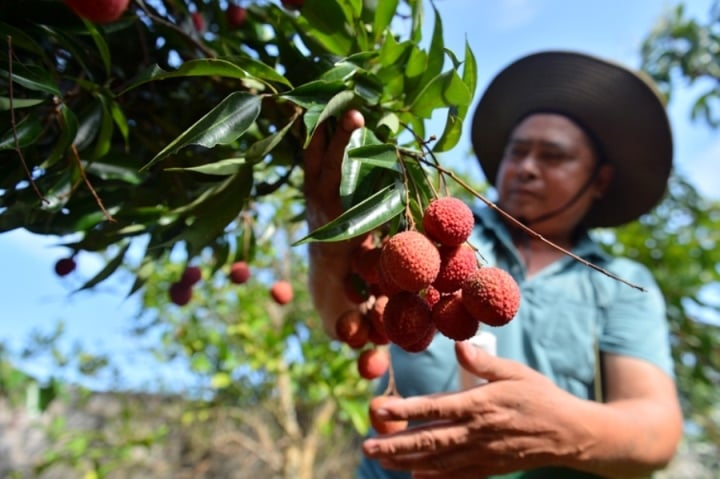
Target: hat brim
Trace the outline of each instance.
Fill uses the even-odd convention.
[[[516,124],[530,112],[551,111],[566,115],[575,120],[592,133],[602,148],[607,160],[615,169],[613,179],[604,196],[596,201],[584,220],[588,227],[605,227],[621,225],[636,219],[654,207],[664,195],[672,166],[673,147],[671,130],[664,104],[656,90],[645,77],[620,65],[587,55],[574,52],[551,51],[529,55],[509,65],[492,80],[476,107],[472,125],[472,145],[487,179],[494,186],[507,140]]]

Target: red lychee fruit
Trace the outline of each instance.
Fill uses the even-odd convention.
[[[54,266],[54,271],[58,276],[63,277],[71,273],[76,267],[76,263],[73,257],[68,257],[57,260]]]
[[[450,246],[456,246],[461,244],[467,240],[472,232],[474,225],[474,217],[472,211],[462,200],[452,197],[443,197],[434,200],[427,206],[423,214],[423,218],[422,222],[424,231],[427,236],[440,244]]]
[[[192,22],[194,27],[197,32],[203,33],[205,30],[205,20],[203,16],[200,12],[193,12],[191,15]]]
[[[188,286],[192,286],[201,280],[202,276],[202,271],[198,266],[190,265],[192,266],[187,266],[180,278],[179,283]]]
[[[442,297],[438,303],[432,309],[432,318],[439,332],[447,337],[456,341],[462,341],[470,338],[476,334],[480,323],[474,318],[470,314],[466,309],[462,301],[462,297],[460,291],[456,293]]]
[[[435,280],[440,268],[440,254],[437,247],[422,233],[410,230],[398,233],[392,236],[383,244],[380,259],[380,267],[387,280],[404,291],[417,292],[425,288]]]
[[[502,326],[513,319],[520,305],[520,290],[518,285],[508,272],[498,267],[484,267],[475,271],[468,276],[462,285],[462,301],[469,313],[478,321],[491,326]]]
[[[281,4],[286,8],[292,10],[298,10],[303,7],[304,3],[304,0],[281,0]]]
[[[414,343],[403,346],[401,347],[406,351],[412,353],[419,353],[426,350],[430,345],[434,339],[437,330],[433,323],[433,326],[429,329],[427,331],[424,336]]]
[[[443,246],[439,249],[441,258],[441,265],[437,276],[432,286],[442,293],[451,293],[460,289],[465,278],[479,267],[475,252],[472,247],[466,244],[462,244],[458,246]]]
[[[239,5],[234,4],[230,4],[226,11],[226,16],[227,22],[229,27],[233,29],[240,28],[245,24],[247,17],[247,10]]]
[[[345,276],[343,283],[344,291],[347,298],[352,302],[356,304],[361,304],[368,300],[370,293],[368,285],[357,273],[351,272]]]
[[[369,405],[369,418],[372,426],[378,434],[383,435],[395,433],[406,429],[408,424],[407,420],[391,420],[380,418],[377,414],[377,410],[381,409],[388,400],[394,400],[394,396],[383,395],[381,396],[376,396],[371,399]]]
[[[424,297],[427,302],[431,308],[439,301],[441,297],[441,293],[433,285],[429,285],[426,289],[424,293]]]
[[[390,363],[390,357],[388,351],[383,348],[372,348],[363,351],[358,357],[357,362],[358,371],[361,377],[370,380],[380,377],[389,369]]]
[[[243,284],[247,282],[251,275],[251,272],[248,263],[244,261],[236,261],[230,266],[229,278],[232,283],[237,284]]]
[[[404,349],[408,348],[424,339],[430,330],[435,328],[431,315],[431,309],[427,302],[421,297],[414,293],[406,292],[401,292],[390,297],[385,307],[383,317],[386,334],[391,341]]]
[[[381,250],[379,247],[373,247],[369,248],[361,246],[352,253],[351,258],[351,270],[356,273],[361,277],[369,284],[378,284],[380,280],[379,275],[379,265]]]
[[[192,297],[192,286],[184,284],[178,281],[171,284],[169,290],[169,295],[171,302],[179,306],[183,306],[189,303]]]
[[[338,340],[347,344],[354,349],[359,349],[366,345],[369,339],[369,320],[358,310],[352,309],[346,311],[340,315],[335,324],[335,333]]]
[[[377,297],[372,306],[368,310],[366,316],[370,325],[369,340],[377,345],[388,344],[390,340],[387,336],[384,323],[384,311],[389,299],[386,295],[382,295]]]
[[[273,299],[277,304],[284,305],[292,301],[293,297],[293,288],[290,282],[283,280],[278,280],[271,286],[270,290],[270,294]]]
[[[110,23],[120,18],[127,9],[130,0],[65,0],[66,5],[78,15],[95,23],[102,24]]]

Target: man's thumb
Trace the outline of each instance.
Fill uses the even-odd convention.
[[[494,356],[467,341],[455,342],[455,349],[457,358],[461,366],[466,370],[472,374],[490,382],[515,377],[516,365],[511,361]]]

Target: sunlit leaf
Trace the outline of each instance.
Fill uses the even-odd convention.
[[[204,116],[169,144],[141,169],[147,169],[157,162],[189,145],[198,145],[210,148],[220,144],[228,144],[234,141],[244,133],[253,123],[259,115],[261,107],[261,100],[259,96],[243,92],[235,92],[228,96]]]

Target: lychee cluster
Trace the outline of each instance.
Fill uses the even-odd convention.
[[[202,278],[202,271],[199,266],[192,265],[188,265],[184,270],[180,278],[171,284],[168,291],[171,302],[179,306],[183,306],[189,303],[192,298],[193,288]]]
[[[520,294],[518,285],[508,273],[497,267],[481,267],[474,249],[467,243],[474,226],[474,217],[469,207],[461,200],[453,197],[442,197],[432,201],[423,212],[422,231],[412,230],[402,231],[386,238],[378,244],[366,240],[356,251],[351,261],[351,270],[345,282],[346,295],[352,302],[369,306],[366,314],[356,310],[348,311],[337,320],[336,337],[358,350],[370,342],[376,346],[392,342],[409,352],[420,352],[427,348],[437,332],[459,342],[475,335],[481,323],[493,326],[501,326],[513,319],[519,306]]]

